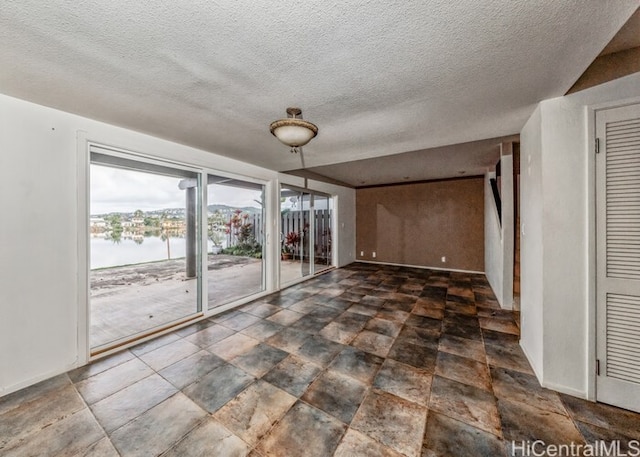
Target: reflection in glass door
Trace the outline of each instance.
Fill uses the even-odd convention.
[[[90,169],[90,325],[89,340],[92,353],[96,353],[192,318],[200,312],[199,207],[200,176],[197,172],[162,163],[136,159],[92,147]]]
[[[288,187],[281,187],[281,255],[280,278],[281,284],[286,284],[312,274],[331,268],[332,262],[331,231],[331,207],[332,201],[330,197]]]

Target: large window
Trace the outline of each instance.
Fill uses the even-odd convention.
[[[200,176],[196,171],[174,165],[134,158],[93,147],[91,154],[90,178],[90,346],[94,353],[195,316],[200,312],[199,214]]]
[[[207,188],[208,240],[207,268],[208,272],[208,308],[213,308],[264,290],[264,185],[220,176],[209,175]]]

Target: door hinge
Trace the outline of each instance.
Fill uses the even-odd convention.
[[[595,150],[596,154],[600,153],[600,140],[601,139],[597,138],[595,140]]]
[[[596,375],[599,376],[600,374],[600,360],[598,359],[596,359]]]

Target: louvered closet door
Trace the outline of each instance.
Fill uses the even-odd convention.
[[[600,369],[597,379],[597,400],[640,412],[640,105],[630,105],[596,112],[596,136],[599,142],[599,152],[596,156],[597,238],[597,352]]]

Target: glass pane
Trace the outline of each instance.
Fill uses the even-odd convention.
[[[332,266],[332,244],[331,240],[332,234],[331,226],[332,214],[332,199],[326,196],[314,195],[314,272],[320,272]]]
[[[280,271],[281,283],[285,284],[310,274],[310,253],[309,248],[310,244],[309,221],[310,195],[306,193],[293,189],[281,187],[281,266]]]
[[[105,155],[92,153],[90,169],[90,270],[90,345],[93,350],[127,340],[195,314],[199,311],[199,271],[197,254],[199,250],[198,195],[199,177],[197,173],[162,166],[154,169],[145,163],[109,156],[109,160],[103,160]]]
[[[210,309],[259,292],[264,290],[263,272],[264,218],[263,204],[264,198],[264,185],[216,176],[209,174],[207,187],[208,223],[208,305]]]

